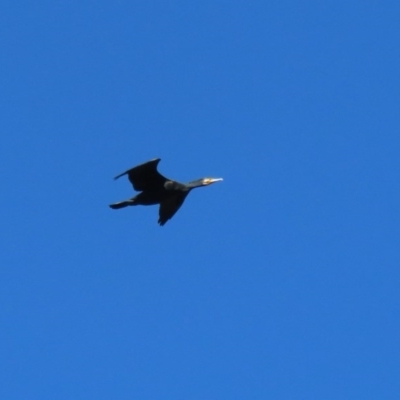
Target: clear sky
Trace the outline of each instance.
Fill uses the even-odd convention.
[[[1,158],[0,235],[0,398],[5,400],[34,399],[180,399],[184,400],[257,399],[386,399],[400,399],[400,213],[400,132],[400,3],[396,1],[123,1],[4,1],[0,7]],[[133,207],[114,211],[107,204],[134,196],[127,178],[113,181],[114,176],[130,167],[160,156],[159,170],[166,176],[184,182],[207,176],[224,178],[224,182],[194,191],[171,221],[162,227],[158,226],[158,207]]]

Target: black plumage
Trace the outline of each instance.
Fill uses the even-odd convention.
[[[128,206],[160,204],[158,224],[164,225],[178,210],[191,190],[195,188],[209,185],[222,180],[222,178],[204,178],[184,184],[167,178],[160,174],[156,168],[161,159],[155,159],[128,170],[114,178],[117,179],[128,174],[128,179],[132,184],[135,191],[141,192],[129,200],[114,203],[109,206],[113,209],[119,209]]]

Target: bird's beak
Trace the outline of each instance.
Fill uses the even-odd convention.
[[[206,182],[207,185],[210,184],[220,181],[223,181],[223,178],[209,178]]]

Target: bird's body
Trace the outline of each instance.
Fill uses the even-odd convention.
[[[191,190],[195,188],[205,186],[218,181],[222,181],[222,178],[204,178],[186,184],[171,180],[166,178],[157,171],[157,166],[161,159],[154,159],[131,169],[115,177],[115,180],[122,176],[127,175],[135,190],[141,192],[130,199],[109,205],[112,209],[119,209],[127,206],[144,205],[153,205],[160,204],[158,224],[164,225],[178,210]]]

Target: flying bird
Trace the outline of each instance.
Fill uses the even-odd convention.
[[[128,200],[114,203],[109,206],[113,209],[120,209],[128,206],[145,205],[153,205],[160,204],[158,223],[162,226],[171,219],[181,206],[185,199],[192,189],[209,185],[216,182],[224,180],[221,178],[203,178],[185,184],[166,178],[158,172],[157,166],[161,159],[157,158],[137,166],[118,175],[114,179],[127,175],[135,191],[139,191],[140,193]]]

